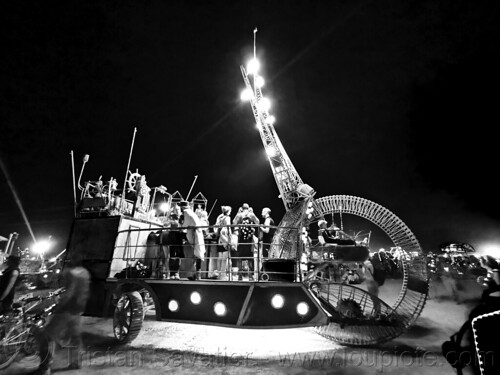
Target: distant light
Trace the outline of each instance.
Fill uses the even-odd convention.
[[[247,74],[250,75],[256,74],[259,71],[260,67],[260,62],[256,59],[254,58],[248,62],[247,67]]]
[[[480,251],[482,254],[489,255],[495,258],[500,258],[500,245],[496,244],[486,244],[481,247]]]
[[[179,309],[179,305],[177,301],[175,300],[170,300],[168,304],[168,307],[170,311],[174,312],[178,310]]]
[[[309,312],[309,308],[308,304],[304,302],[300,302],[297,306],[296,310],[297,312],[300,316],[304,316]]]
[[[167,202],[163,202],[159,205],[159,209],[162,213],[166,213],[168,210],[169,206]]]
[[[243,101],[249,101],[253,97],[253,93],[251,89],[246,88],[246,89],[243,90],[240,95],[240,99]]]
[[[214,310],[215,314],[219,316],[223,316],[226,315],[227,310],[225,304],[221,302],[216,302],[214,305]]]
[[[284,305],[284,297],[281,295],[279,294],[275,294],[277,295],[274,295],[271,301],[271,305],[276,309],[281,309]]]
[[[190,297],[191,302],[196,305],[198,305],[201,301],[201,295],[197,292],[193,292]]]
[[[271,106],[269,99],[263,97],[259,100],[258,104],[258,108],[262,111],[265,112],[269,110]]]
[[[262,88],[264,86],[265,82],[264,78],[261,76],[256,76],[255,79],[255,86],[259,88]]]
[[[41,254],[45,253],[49,248],[50,246],[49,241],[43,240],[45,241],[40,241],[34,244],[33,249],[34,252]]]
[[[44,279],[48,278],[48,276],[49,275],[45,274],[43,276]]]
[[[56,274],[59,274],[60,273],[60,269],[56,269],[55,273],[56,271]]]
[[[274,124],[276,120],[275,116],[271,115],[272,116],[268,116],[266,119],[267,124],[272,125]]]
[[[57,257],[54,257],[50,259],[49,262],[56,262],[57,261]]]

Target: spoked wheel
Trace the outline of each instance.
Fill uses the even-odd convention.
[[[114,312],[113,323],[113,327],[115,338],[121,343],[131,343],[138,335],[142,326],[144,315],[142,297],[138,291],[131,292],[123,293],[117,302]]]
[[[0,331],[5,328],[6,328],[6,332],[0,332],[1,337],[0,346],[0,369],[4,369],[8,367],[15,359],[23,347],[25,343],[27,336],[28,332],[24,325],[25,324],[18,324],[10,328],[5,327],[0,327]]]
[[[342,284],[326,281],[314,281],[309,284],[310,290],[317,296],[323,307],[332,315],[330,324],[316,327],[317,333],[331,340],[344,345],[363,346],[378,344],[388,341],[400,335],[403,331],[404,327],[395,311],[383,301],[362,289],[346,284]]]

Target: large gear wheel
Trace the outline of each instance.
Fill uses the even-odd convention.
[[[401,219],[387,209],[375,203],[363,198],[346,195],[333,195],[314,200],[312,221],[316,220],[329,214],[341,213],[356,215],[372,222],[385,232],[394,244],[413,256],[402,259],[403,269],[403,276],[401,289],[395,303],[391,306],[362,289],[349,285],[340,284],[327,281],[313,281],[309,286],[318,297],[326,310],[332,314],[332,322],[325,326],[317,327],[318,333],[332,340],[345,345],[363,346],[377,344],[390,340],[400,335],[416,321],[424,307],[428,294],[428,277],[426,260],[419,243],[411,231]],[[360,314],[351,301],[355,301],[357,307],[362,307],[363,315],[358,318],[352,316],[356,313]],[[378,305],[377,314],[372,313],[374,304]],[[346,311],[350,313],[349,318],[345,316]]]

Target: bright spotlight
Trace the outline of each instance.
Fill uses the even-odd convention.
[[[276,156],[277,154],[277,152],[275,148],[273,147],[268,147],[267,149],[266,147],[266,152],[269,157],[272,158]]]
[[[284,298],[282,295],[278,294],[277,294],[272,297],[271,304],[275,309],[281,309],[284,305]]]
[[[43,254],[44,253],[48,250],[50,246],[49,241],[43,240],[45,241],[40,241],[34,244],[33,249],[33,251],[39,254]]]
[[[260,68],[260,64],[258,60],[254,58],[248,62],[247,67],[247,74],[250,75],[256,74],[259,70]]]
[[[196,305],[198,305],[201,301],[201,295],[197,292],[193,292],[190,297],[191,302]]]
[[[163,202],[159,205],[159,209],[164,215],[168,210],[169,206],[167,202]]]
[[[297,313],[301,316],[305,316],[308,313],[309,309],[309,308],[308,304],[304,302],[299,302],[296,309]]]
[[[272,125],[275,123],[276,119],[273,115],[269,116],[268,116],[266,120],[267,124]]]
[[[259,88],[262,88],[264,86],[265,82],[264,78],[260,76],[256,76],[255,79],[255,86]]]
[[[482,254],[486,254],[491,256],[495,258],[500,258],[500,246],[497,244],[486,244],[481,247],[480,251]]]
[[[216,302],[214,305],[214,311],[217,316],[223,316],[226,314],[227,310],[225,304],[221,302]]]
[[[177,301],[175,300],[170,300],[168,304],[168,309],[173,312],[175,312],[179,309],[179,305]]]
[[[259,100],[258,105],[259,109],[264,112],[268,111],[270,108],[271,104],[268,98],[263,97]]]
[[[253,97],[253,93],[251,89],[246,88],[246,89],[243,90],[240,95],[240,99],[243,101],[249,101]]]

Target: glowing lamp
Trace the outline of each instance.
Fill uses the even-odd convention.
[[[268,111],[270,108],[271,104],[268,98],[263,97],[259,100],[258,105],[259,109],[264,112]]]
[[[255,79],[255,86],[259,88],[262,88],[264,86],[265,82],[264,78],[260,76],[256,76]]]
[[[191,301],[194,305],[198,305],[201,301],[201,295],[197,292],[192,292],[190,298]]]
[[[301,302],[297,304],[297,308],[296,309],[297,313],[301,316],[305,316],[309,311],[309,307],[307,303],[303,302]]]
[[[276,149],[273,147],[268,147],[267,149],[266,147],[266,152],[269,157],[271,157],[271,158],[276,156],[277,154]]]
[[[275,123],[276,119],[272,114],[270,117],[269,115],[266,119],[267,124],[272,125]]]
[[[250,101],[253,96],[253,92],[249,89],[247,88],[242,91],[240,95],[240,99],[243,101]]]
[[[165,214],[168,210],[169,206],[167,202],[162,202],[159,206],[159,210],[163,213]]]
[[[247,65],[247,73],[248,75],[252,75],[256,74],[259,71],[260,67],[260,62],[256,59],[254,58],[250,60]]]
[[[214,305],[214,311],[217,316],[222,316],[226,315],[227,310],[225,304],[221,302],[216,302]]]
[[[495,258],[500,258],[500,246],[497,244],[485,244],[487,245],[483,245],[480,251],[481,251],[481,253],[489,255]]]
[[[284,305],[284,298],[282,295],[278,294],[277,294],[272,297],[271,302],[272,307],[276,309],[281,309]]]
[[[172,312],[174,312],[178,311],[179,307],[179,305],[177,301],[175,300],[170,300],[168,304],[168,309]]]
[[[50,247],[49,242],[50,241],[40,241],[36,243],[35,244],[33,247],[33,251],[37,253],[42,254],[46,252],[49,248]]]

